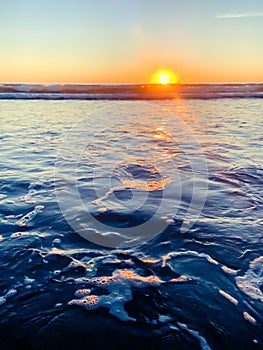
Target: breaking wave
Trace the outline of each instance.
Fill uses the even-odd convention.
[[[76,84],[54,84],[50,85],[38,84],[0,84],[0,99],[20,99],[28,100],[32,99],[51,100],[157,100],[181,98],[182,99],[207,99],[230,98],[263,98],[263,83],[250,83],[246,84],[185,84],[159,85],[147,84],[125,85],[98,85]]]

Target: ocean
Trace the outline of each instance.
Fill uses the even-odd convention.
[[[81,85],[1,84],[0,89],[0,170],[1,174],[0,187],[0,350],[67,349],[201,349],[205,350],[240,349],[263,349],[263,252],[262,219],[263,201],[262,130],[263,84],[232,84],[160,86],[142,85]]]

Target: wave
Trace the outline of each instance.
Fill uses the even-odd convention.
[[[263,83],[250,83],[248,84],[173,84],[169,85],[147,84],[123,85],[97,85],[75,84],[55,84],[50,85],[38,84],[0,84],[0,99],[15,99],[30,100],[34,99],[47,100],[156,100],[182,98],[183,99],[208,99],[231,98],[263,98]]]

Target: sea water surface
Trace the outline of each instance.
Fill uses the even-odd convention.
[[[104,100],[92,101],[12,100],[0,100],[0,239],[0,266],[1,270],[0,291],[0,339],[1,349],[184,349],[263,349],[263,292],[262,187],[263,183],[262,152],[262,98],[187,99],[176,98],[168,100],[154,100],[148,105],[140,101],[113,102]],[[162,231],[125,247],[120,246],[98,245],[96,240],[90,241],[77,233],[72,221],[91,222],[88,212],[97,220],[92,222],[90,229],[105,237],[126,227],[135,227],[134,233],[140,232],[140,225],[154,217],[165,224]],[[75,125],[82,125],[90,139],[78,141],[85,146],[80,154],[67,139]],[[193,220],[192,211],[186,215],[193,193],[193,182],[199,198],[207,197],[199,217]],[[72,202],[68,183],[74,188],[75,176],[85,211]],[[56,177],[57,157],[64,158],[63,175]],[[63,192],[68,202],[66,216],[61,207],[58,198]],[[205,157],[204,167],[193,172],[192,163],[200,164],[200,151]],[[179,177],[181,181],[175,192],[164,191]],[[158,212],[164,192],[167,198],[162,213]],[[104,189],[111,169],[111,191]],[[183,222],[193,222],[185,233],[181,229]],[[190,148],[195,137],[201,148]],[[104,223],[109,230],[100,231],[99,222]],[[176,212],[170,205],[176,202]],[[138,103],[142,108],[138,116]],[[180,122],[185,123],[185,133]]]

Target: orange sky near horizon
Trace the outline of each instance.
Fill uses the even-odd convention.
[[[245,71],[240,66],[241,74],[237,65],[230,73],[228,69],[222,70],[217,70],[216,68],[206,69],[190,65],[188,66],[182,66],[178,64],[171,65],[151,64],[147,63],[143,66],[136,68],[128,67],[109,72],[101,70],[89,72],[88,68],[79,66],[75,67],[69,71],[61,61],[61,65],[40,64],[32,66],[30,70],[26,70],[21,67],[11,67],[3,72],[1,72],[1,81],[9,83],[23,82],[34,83],[85,83],[98,84],[102,83],[107,84],[117,84],[150,83],[153,75],[157,71],[163,69],[167,69],[176,74],[179,83],[201,83],[250,82],[263,82],[263,74],[258,74],[258,69]]]

